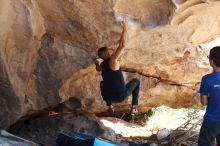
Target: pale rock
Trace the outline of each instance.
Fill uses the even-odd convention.
[[[159,130],[156,135],[158,140],[161,140],[169,136],[170,135],[170,131],[168,129],[164,128],[164,129]]]

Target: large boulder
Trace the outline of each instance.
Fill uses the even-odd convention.
[[[141,76],[142,84],[142,91],[141,102],[145,111],[149,106],[154,106],[160,104],[164,104],[175,107],[185,107],[197,105],[196,93],[202,75],[209,72],[208,62],[205,57],[210,49],[208,48],[199,46],[219,36],[220,11],[219,8],[220,2],[212,0],[207,1],[201,0],[172,0],[162,1],[142,0],[130,1],[120,0],[76,0],[67,0],[63,1],[47,0],[32,1],[28,0],[0,0],[0,7],[0,94],[0,106],[1,104],[0,117],[0,127],[7,127],[14,123],[22,117],[27,116],[48,107],[52,107],[71,98],[75,107],[95,111],[104,111],[104,103],[100,97],[99,88],[100,74],[96,73],[92,64],[92,59],[96,53],[98,47],[105,45],[115,48],[120,36],[121,29],[119,23],[126,16],[129,20],[129,26],[127,50],[122,60],[122,68],[126,71],[135,72]],[[135,75],[128,74],[128,79]],[[120,106],[125,108],[126,103]]]

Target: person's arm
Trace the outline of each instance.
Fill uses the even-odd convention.
[[[208,104],[208,96],[206,95],[201,95],[200,98],[201,104],[205,106]]]
[[[126,45],[126,38],[128,26],[128,24],[127,20],[124,20],[123,23],[123,29],[119,43],[119,45],[115,52],[113,53],[110,59],[112,60],[110,61],[117,61],[121,56],[123,54],[124,48]]]
[[[205,77],[203,77],[201,83],[200,88],[200,92],[199,90],[200,94],[200,101],[202,105],[206,106],[208,103],[208,84],[206,80],[205,81]]]

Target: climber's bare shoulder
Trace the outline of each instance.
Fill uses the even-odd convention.
[[[120,61],[119,63],[118,59],[113,58],[115,57],[110,57],[109,65],[111,69],[115,71],[120,69]]]

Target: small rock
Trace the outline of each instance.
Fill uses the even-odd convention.
[[[156,135],[158,140],[161,140],[169,136],[170,135],[170,131],[168,129],[164,128],[164,129],[159,130]]]

